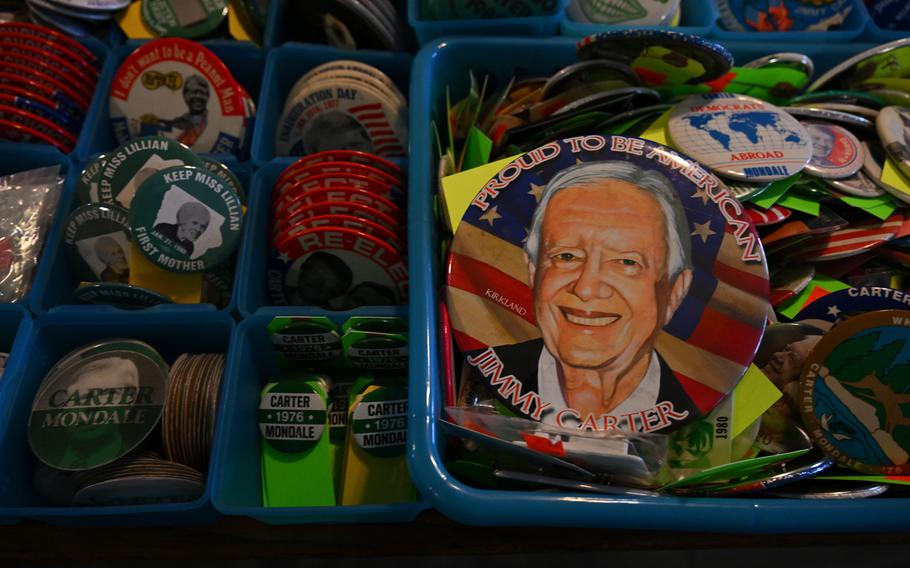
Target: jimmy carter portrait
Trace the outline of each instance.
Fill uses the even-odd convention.
[[[576,420],[648,410],[663,402],[672,402],[674,413],[699,413],[672,370],[654,348],[656,339],[684,299],[692,282],[691,248],[687,219],[675,188],[663,174],[623,161],[605,161],[580,164],[559,172],[545,187],[531,223],[525,251],[536,319],[542,338],[494,348],[505,368],[523,382],[524,392],[535,390],[550,407],[542,418],[548,422],[567,408],[577,412]]]

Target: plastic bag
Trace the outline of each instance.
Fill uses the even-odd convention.
[[[24,298],[30,288],[33,274],[38,262],[47,232],[56,211],[62,190],[63,180],[60,176],[60,165],[54,165],[0,177],[0,302],[7,303],[15,302]]]

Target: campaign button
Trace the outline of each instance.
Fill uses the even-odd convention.
[[[813,150],[812,157],[806,167],[806,171],[817,177],[836,180],[851,177],[861,169],[864,157],[863,149],[860,142],[854,135],[844,128],[836,125],[816,122],[803,122],[811,137]]]
[[[85,282],[129,282],[130,233],[128,211],[118,206],[109,204],[91,203],[77,208],[68,216],[64,226],[64,235],[63,240],[68,260],[77,278]]]

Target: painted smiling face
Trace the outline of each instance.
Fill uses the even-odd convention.
[[[535,314],[547,349],[564,365],[589,369],[604,369],[620,375],[650,355],[657,335],[672,315],[685,293],[681,277],[671,284],[668,277],[668,233],[664,217],[657,199],[632,183],[604,178],[594,183],[566,188],[553,196],[544,216],[537,264],[529,263],[529,274],[534,293]]]

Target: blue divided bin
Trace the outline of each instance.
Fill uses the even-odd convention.
[[[560,34],[565,36],[582,37],[601,32],[626,29],[667,29],[683,33],[687,33],[701,37],[707,37],[714,27],[716,18],[714,0],[682,0],[680,21],[677,27],[610,25],[590,23],[575,22],[566,15],[560,23]]]
[[[253,136],[251,157],[256,164],[261,166],[275,159],[286,166],[295,161],[295,157],[275,157],[275,133],[287,97],[294,83],[309,70],[323,63],[334,60],[344,59],[360,61],[376,67],[388,75],[406,97],[409,87],[410,71],[413,57],[409,54],[363,50],[359,51],[347,51],[325,46],[311,44],[291,43],[270,51],[266,64],[262,90],[257,115],[257,123]]]
[[[775,45],[786,42],[813,44],[826,44],[830,45],[841,44],[857,39],[863,32],[866,27],[868,16],[864,8],[862,0],[853,0],[853,8],[848,16],[842,24],[836,28],[822,32],[799,31],[781,32],[731,31],[724,29],[719,19],[720,13],[715,3],[711,2],[716,24],[711,34],[711,37],[724,41],[765,42],[769,45]],[[784,50],[772,48],[776,53]],[[806,48],[800,47],[793,51],[799,51]]]
[[[50,244],[54,242],[62,229],[62,222],[59,212],[70,205],[75,180],[73,164],[68,157],[49,145],[37,145],[21,143],[0,142],[0,175],[6,175],[37,168],[60,164],[62,174],[66,179],[54,219],[46,233],[44,245],[36,271],[32,275],[31,287],[24,300],[18,302],[31,308],[44,294],[44,282],[49,268]]]
[[[408,22],[415,31],[419,47],[423,46],[438,38],[452,36],[508,36],[543,37],[556,35],[569,0],[559,0],[557,9],[552,15],[527,17],[448,20],[425,20],[420,12],[420,5],[423,0],[408,0]]]
[[[130,41],[112,51],[95,94],[95,100],[83,129],[85,140],[81,139],[74,156],[74,160],[79,163],[86,163],[92,156],[112,150],[118,146],[109,119],[109,96],[112,82],[119,67],[129,54],[144,42],[140,41]],[[215,40],[203,43],[222,60],[231,72],[234,78],[246,88],[254,100],[258,102],[266,52],[250,43],[227,40]],[[245,155],[238,158],[242,160],[248,159]]]
[[[106,305],[91,305],[73,304],[71,295],[80,282],[72,272],[63,243],[65,220],[69,213],[77,207],[75,191],[71,189],[75,185],[77,173],[76,171],[69,182],[70,189],[57,215],[56,223],[59,227],[47,244],[41,272],[35,280],[40,283],[31,299],[29,305],[33,312],[38,314],[50,311],[64,311],[71,310],[91,314],[103,312],[114,313],[122,312],[122,308]],[[249,162],[240,162],[230,157],[221,157],[221,161],[235,173],[249,196],[253,167]],[[167,304],[149,308],[143,311],[162,312],[184,312],[196,310],[216,310],[213,304]],[[228,313],[234,313],[236,305],[238,273],[235,267],[234,284],[234,293],[227,307],[221,311]],[[244,225],[244,232],[249,231],[249,225]],[[244,223],[250,223],[248,215]],[[236,255],[240,254],[239,246]]]
[[[861,40],[880,44],[910,37],[910,29],[900,30],[891,30],[880,27],[874,20],[867,7],[864,2],[860,2],[858,8],[867,20],[866,28],[861,38]]]
[[[27,424],[34,396],[47,371],[62,357],[71,351],[91,341],[108,338],[127,337],[144,341],[156,348],[166,361],[171,363],[182,353],[219,352],[228,356],[234,324],[229,316],[212,312],[200,312],[187,319],[187,314],[168,313],[126,314],[95,314],[90,318],[78,313],[47,314],[38,319],[20,352],[29,354],[18,372],[0,384],[0,456],[0,518],[37,519],[57,524],[88,525],[167,525],[179,523],[203,523],[216,520],[218,515],[211,503],[213,470],[210,464],[205,494],[198,500],[186,503],[133,506],[77,507],[47,506],[33,488],[33,473],[35,461],[27,440]],[[218,417],[214,443],[223,438],[224,396],[219,396]],[[161,436],[157,429],[151,436]]]
[[[5,363],[5,367],[0,375],[0,391],[2,391],[4,382],[16,382],[23,366],[28,359],[27,354],[24,349],[33,325],[31,315],[24,306],[17,304],[0,304],[0,351],[9,355]],[[19,518],[0,513],[0,525],[17,523]]]
[[[468,90],[467,69],[479,64],[507,80],[517,65],[530,67],[532,72],[546,73],[575,61],[575,41],[557,38],[545,40],[460,38],[423,49],[415,61],[411,105],[412,148],[409,232],[411,291],[410,324],[410,381],[409,461],[413,477],[422,495],[444,514],[457,521],[477,525],[553,525],[633,529],[771,533],[852,531],[861,532],[893,530],[910,509],[910,501],[898,498],[851,501],[808,502],[765,498],[628,498],[564,492],[530,492],[477,489],[459,481],[446,469],[443,457],[445,444],[437,425],[442,413],[442,395],[437,292],[442,275],[438,260],[439,240],[434,212],[436,167],[429,122],[444,109],[445,90],[448,85],[455,100]],[[744,61],[777,51],[801,51],[812,56],[820,73],[848,57],[871,46],[863,44],[843,45],[817,45],[769,43],[728,43],[736,59]]]
[[[323,507],[293,507],[265,508],[262,503],[260,436],[257,417],[261,389],[269,378],[275,376],[277,371],[267,327],[274,314],[258,314],[242,322],[237,328],[228,369],[227,387],[223,392],[225,413],[221,416],[225,428],[220,430],[212,470],[214,482],[213,502],[218,511],[226,515],[249,516],[271,524],[394,522],[404,522],[412,520],[422,511],[430,507],[425,501],[397,504]],[[378,310],[371,314],[361,311],[328,313],[324,311],[296,308],[293,315],[328,315],[338,326],[353,315],[387,315],[406,316],[404,308]]]
[[[248,195],[248,214],[239,253],[241,259],[236,271],[235,286],[235,295],[238,312],[244,318],[260,313],[292,315],[298,315],[302,307],[272,306],[267,289],[267,267],[270,250],[271,206],[271,195],[276,181],[287,166],[283,161],[277,161],[256,170]],[[375,306],[358,308],[356,315],[381,315],[398,308],[392,307]],[[320,315],[331,315],[339,313],[313,308],[304,309],[319,311]]]

